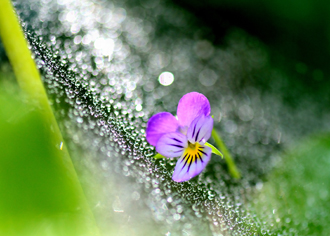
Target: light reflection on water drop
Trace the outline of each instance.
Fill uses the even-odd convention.
[[[174,75],[170,72],[162,72],[159,76],[159,78],[158,79],[160,84],[164,86],[168,86],[172,84],[174,80]]]

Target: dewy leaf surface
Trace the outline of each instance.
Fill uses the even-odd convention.
[[[283,102],[279,95],[283,91],[300,94],[300,90],[286,87],[288,75],[272,66],[268,60],[270,54],[259,41],[238,30],[234,30],[224,36],[225,45],[221,47],[213,45],[203,34],[207,31],[196,24],[196,18],[183,10],[164,1],[96,1],[84,0],[78,1],[18,0],[14,2],[20,16],[37,63],[42,73],[45,86],[68,144],[69,149],[99,226],[102,232],[117,235],[124,235],[133,232],[137,235],[180,235],[184,234],[201,235],[253,235],[273,228],[254,216],[249,206],[252,190],[261,183],[265,174],[271,171],[271,164],[278,151],[290,144],[289,140],[294,140],[315,130],[325,128],[328,121],[325,116],[315,117],[315,110],[321,109],[308,94],[304,95],[294,110]],[[242,176],[242,180],[234,180],[229,176],[222,158],[213,158],[202,174],[186,183],[174,183],[171,178],[176,160],[163,159],[154,160],[155,151],[145,140],[145,125],[151,115],[164,110],[174,113],[181,95],[195,90],[206,95],[210,101],[215,122],[215,127],[221,134],[236,162]],[[169,70],[174,76],[174,82],[166,87],[158,82],[158,76]],[[264,78],[272,78],[268,87],[263,90],[256,86]],[[329,109],[322,106],[324,113],[329,114]]]

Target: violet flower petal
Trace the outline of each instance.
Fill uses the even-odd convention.
[[[191,155],[190,156],[189,151],[185,151],[182,156],[178,160],[173,174],[172,179],[177,182],[181,182],[189,180],[202,172],[202,171],[210,160],[212,151],[209,147],[205,146],[201,146],[200,151],[195,155]]]
[[[157,143],[156,147],[156,151],[162,155],[169,158],[177,157],[181,156],[188,144],[186,136],[178,132],[174,132],[172,133],[164,134],[159,140]]]
[[[183,96],[180,100],[177,109],[177,115],[180,127],[189,127],[192,121],[197,117],[201,115],[205,115],[206,116],[210,115],[211,110],[209,101],[208,100],[204,95],[196,92],[192,92]]]
[[[178,123],[177,119],[170,113],[168,112],[162,112],[154,115],[150,118],[147,124],[146,134],[146,138],[149,143],[155,147],[157,143],[161,136],[162,136],[167,133],[175,132],[178,128]]]
[[[197,142],[201,144],[203,144],[211,137],[211,133],[213,128],[213,118],[210,116],[206,116],[202,115],[194,119],[189,127],[187,134],[188,141],[193,144]]]

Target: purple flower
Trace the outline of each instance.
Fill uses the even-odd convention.
[[[205,145],[206,141],[210,138],[213,127],[213,119],[210,115],[210,105],[208,99],[202,94],[196,92],[192,92],[183,96],[179,102],[177,110],[177,118],[170,113],[166,112],[163,112],[156,114],[150,118],[147,125],[146,134],[147,141],[152,145],[156,147],[156,151],[162,155],[168,158],[180,157],[176,165],[172,178],[175,182],[180,182],[189,180],[202,172],[209,161],[211,156],[212,150],[210,147]]]

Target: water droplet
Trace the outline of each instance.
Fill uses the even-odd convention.
[[[174,75],[170,72],[162,72],[159,76],[159,78],[158,79],[160,84],[164,86],[168,86],[172,84],[174,80]]]

